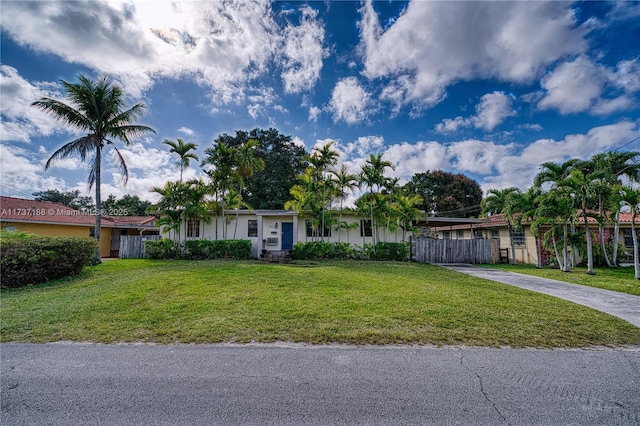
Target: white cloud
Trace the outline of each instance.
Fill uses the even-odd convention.
[[[33,160],[33,154],[19,147],[0,144],[0,168],[2,171],[0,178],[3,194],[9,194],[23,198],[28,197],[34,192],[54,188],[65,188],[66,184],[64,180],[53,176],[48,176],[44,174],[44,167],[38,163],[38,160]]]
[[[487,175],[492,173],[494,167],[499,163],[501,159],[512,151],[514,145],[499,145],[492,142],[488,142],[476,140],[464,140],[466,141],[455,142],[448,146],[447,151],[447,156],[451,164],[457,171],[468,172],[476,174]]]
[[[323,59],[327,54],[323,47],[324,39],[324,29],[321,23],[317,21],[317,12],[308,6],[302,6],[301,11],[301,21],[299,26],[288,25],[283,31],[282,64],[283,68],[282,77],[286,93],[296,93],[311,89],[319,78]]]
[[[43,97],[61,98],[60,93],[56,91],[57,87],[49,83],[37,82],[32,84],[24,79],[15,68],[5,65],[0,65],[0,91],[2,95],[2,105],[0,125],[0,142],[30,142],[33,136],[49,136],[57,132],[61,132],[66,129],[50,116],[30,105]]]
[[[563,114],[569,114],[587,111],[592,114],[603,115],[632,108],[635,104],[632,98],[633,94],[640,90],[640,62],[636,60],[622,61],[618,63],[616,68],[610,68],[595,63],[587,57],[580,57],[571,62],[566,62],[561,64],[541,80],[544,96],[538,101],[538,108],[542,110],[551,109],[556,109]]]
[[[454,132],[461,128],[468,127],[490,131],[499,125],[507,118],[516,115],[516,111],[513,108],[513,96],[507,95],[503,92],[497,91],[482,96],[480,103],[475,106],[476,114],[465,118],[459,116],[453,119],[445,119],[440,123],[435,126],[435,131],[439,133],[449,133]]]
[[[321,113],[321,109],[315,106],[311,106],[309,109],[308,116],[308,120],[310,121],[317,122],[317,120]]]
[[[347,77],[337,82],[333,90],[329,106],[329,110],[333,112],[333,118],[334,122],[344,121],[348,124],[356,124],[365,121],[370,111],[370,104],[371,102],[370,95],[364,90],[355,77]]]
[[[187,136],[193,136],[197,133],[196,132],[189,128],[182,126],[177,130]]]
[[[387,29],[383,31],[372,2],[368,0],[361,9],[362,18],[359,24],[365,68],[364,74],[371,79],[390,78],[392,83],[382,93],[381,99],[391,102],[396,111],[400,106],[411,104],[417,109],[433,106],[442,100],[447,86],[457,81],[475,78],[495,78],[507,82],[524,83],[533,81],[549,65],[563,57],[584,52],[588,46],[585,39],[588,27],[578,27],[570,3],[556,2],[411,2],[401,16]]]

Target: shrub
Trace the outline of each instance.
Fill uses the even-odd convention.
[[[0,241],[0,252],[1,286],[15,288],[49,281],[65,277],[79,274],[85,266],[90,265],[93,261],[98,245],[94,239],[85,238],[36,236],[22,233],[9,234],[4,232]]]
[[[165,259],[175,259],[179,257],[180,253],[180,244],[170,239],[160,239],[156,241],[145,241],[145,251],[147,258],[154,259],[164,260]]]
[[[250,259],[251,253],[251,242],[248,240],[190,240],[185,242],[185,257],[193,259],[220,259],[224,258],[242,260]]]
[[[382,242],[378,242],[375,247],[375,252],[372,258],[376,260],[382,260],[403,261],[407,260],[409,253],[409,247],[407,243]]]

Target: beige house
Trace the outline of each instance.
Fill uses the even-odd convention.
[[[73,209],[62,204],[38,201],[12,197],[0,196],[0,225],[3,230],[18,231],[47,236],[92,237],[95,227],[95,217],[92,213]],[[117,257],[120,246],[120,236],[125,235],[159,235],[159,229],[155,223],[157,218],[153,216],[114,216],[104,215],[101,220],[100,251],[102,257]]]
[[[537,237],[533,234],[529,223],[523,224],[522,229],[509,231],[509,227],[502,214],[490,216],[485,223],[478,223],[471,225],[461,225],[439,226],[432,228],[436,238],[449,239],[466,239],[477,238],[498,240],[501,251],[501,261],[512,261],[515,253],[516,263],[535,264],[539,255],[542,264],[547,264],[553,261],[553,254],[544,248],[541,237]],[[620,219],[619,242],[625,246],[625,252],[619,254],[619,261],[629,261],[632,255],[633,243],[631,232],[631,213],[620,213]],[[614,225],[609,225],[604,229],[605,243],[613,240]],[[593,218],[589,218],[591,232],[598,238],[598,224]],[[514,248],[512,253],[511,242],[513,238]]]

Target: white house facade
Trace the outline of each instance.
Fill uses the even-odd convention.
[[[394,230],[381,226],[374,230],[371,229],[371,222],[351,214],[344,214],[341,219],[351,226],[347,229],[336,229],[335,226],[325,227],[324,235],[320,235],[312,229],[309,218],[301,215],[297,211],[285,210],[239,210],[237,216],[235,211],[226,211],[223,219],[222,215],[211,217],[209,221],[199,220],[189,220],[185,221],[179,234],[181,240],[198,240],[202,239],[211,240],[234,239],[250,240],[252,244],[251,256],[259,259],[264,252],[274,251],[292,250],[294,245],[299,242],[318,241],[322,240],[328,242],[345,242],[354,245],[362,245],[373,242],[373,236],[376,231],[376,241],[396,242],[407,241],[411,233],[398,227]],[[178,238],[172,233],[163,233],[164,237]]]

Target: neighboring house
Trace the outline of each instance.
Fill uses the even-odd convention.
[[[513,238],[515,250],[515,258],[517,263],[536,264],[537,253],[539,253],[542,264],[547,264],[555,260],[553,254],[544,248],[541,231],[537,244],[536,236],[532,233],[530,223],[524,223],[522,229],[509,231],[509,227],[502,214],[497,214],[488,218],[488,222],[471,225],[460,225],[442,226],[433,228],[436,238],[449,239],[465,239],[478,238],[499,240],[499,246],[510,261],[512,260],[511,239]],[[626,247],[625,253],[619,253],[619,261],[628,260],[633,248],[633,242],[631,234],[631,213],[620,213],[620,227],[619,242]],[[610,224],[604,228],[605,243],[610,243],[613,239],[614,226]],[[594,218],[589,218],[590,230],[595,237],[593,242],[598,243],[598,225]],[[577,227],[582,230],[584,228],[582,222]]]
[[[95,225],[95,216],[89,212],[84,212],[56,203],[30,200],[12,197],[0,196],[0,225],[3,230],[19,231],[41,235],[52,236],[93,237]],[[155,223],[157,219],[153,216],[120,216],[106,215],[102,217],[101,230],[100,252],[102,257],[113,257],[118,255],[121,235],[159,235],[159,229]]]
[[[378,241],[395,242],[408,241],[413,234],[398,227],[392,230],[382,226],[372,229],[370,220],[362,218],[351,212],[343,212],[342,219],[350,225],[350,229],[338,229],[334,226],[325,226],[324,235],[320,235],[312,229],[310,218],[290,210],[239,210],[236,228],[236,211],[227,211],[223,220],[222,216],[211,217],[208,221],[200,220],[188,220],[184,222],[178,236],[172,231],[162,235],[173,239],[188,240],[206,239],[211,240],[228,239],[243,239],[252,241],[251,257],[260,258],[264,252],[275,252],[285,250],[291,250],[296,243],[313,241],[342,242],[358,245],[372,244],[374,231]],[[487,221],[480,219],[430,218],[435,224],[482,223]]]

